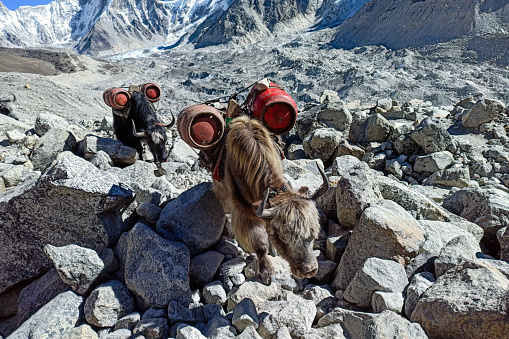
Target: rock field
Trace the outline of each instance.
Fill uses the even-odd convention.
[[[114,61],[59,56],[77,66],[54,71],[57,75],[2,73],[1,96],[14,93],[18,100],[12,104],[12,116],[0,116],[0,338],[96,338],[107,339],[148,338],[505,338],[509,329],[509,106],[508,68],[457,61],[455,54],[428,54],[414,50],[391,51],[381,47],[363,47],[349,51],[333,50],[305,36],[269,49],[264,43],[237,49],[176,50]],[[160,116],[176,115],[186,105],[230,94],[265,76],[279,81],[298,102],[300,110],[295,128],[284,138],[287,146],[283,166],[290,187],[317,189],[322,181],[314,163],[323,163],[332,188],[316,202],[321,214],[321,233],[313,246],[320,266],[314,278],[299,280],[292,276],[288,264],[278,256],[270,256],[276,272],[271,285],[261,283],[255,255],[243,251],[234,239],[229,219],[211,188],[211,174],[197,165],[198,154],[179,137],[175,126],[168,130],[171,157],[160,169],[113,138],[111,113],[101,99],[105,88],[154,81],[162,86],[165,97],[157,105]]]

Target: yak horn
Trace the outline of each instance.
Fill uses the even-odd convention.
[[[265,210],[265,206],[267,202],[270,190],[270,187],[268,187],[265,194],[263,199],[259,207],[256,212],[256,215],[261,218],[272,218],[273,216],[273,210],[272,208],[268,209]]]
[[[168,128],[169,128],[173,126],[175,123],[175,117],[171,114],[170,114],[172,118],[172,121],[168,124],[163,127]]]
[[[132,120],[133,130],[133,134],[134,136],[139,138],[146,137],[146,136],[145,132],[137,132],[136,127],[134,120]]]
[[[311,199],[315,200],[326,193],[330,188],[330,184],[328,179],[323,169],[316,162],[319,171],[322,177],[323,183],[322,187],[313,195]]]
[[[0,102],[15,102],[16,100],[16,96],[12,93],[10,94],[14,97],[13,98],[12,100],[7,99],[3,100],[0,100]]]

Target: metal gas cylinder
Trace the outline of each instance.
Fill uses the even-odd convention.
[[[251,100],[251,104],[249,107],[251,114],[257,119],[262,122],[265,127],[270,131],[279,135],[284,134],[291,130],[296,123],[298,111],[297,105],[290,95],[275,83],[270,82],[270,86],[260,90],[259,87],[253,87],[249,95],[253,97]]]
[[[221,113],[213,107],[202,104],[186,106],[179,114],[177,120],[177,128],[180,136],[187,144],[194,148],[205,150],[212,148],[220,141],[223,136],[225,127],[225,122]]]

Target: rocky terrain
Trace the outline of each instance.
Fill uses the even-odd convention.
[[[447,18],[436,14],[437,1],[398,1],[416,11],[393,8],[395,1],[372,1],[341,26],[330,28],[358,11],[359,1],[294,1],[282,11],[279,1],[267,2],[248,12],[251,1],[238,0],[230,8],[222,1],[196,1],[206,7],[184,8],[174,22],[200,28],[182,37],[182,46],[151,46],[167,38],[165,31],[148,43],[157,28],[134,24],[147,35],[127,35],[118,42],[151,47],[104,59],[95,59],[66,50],[47,48],[0,48],[0,338],[139,338],[505,338],[509,327],[509,79],[504,16],[508,7],[500,1],[478,1],[461,14],[468,23],[433,38],[434,30],[421,30]],[[295,99],[300,109],[296,126],[286,136],[283,166],[289,186],[318,190],[321,180],[316,164],[323,165],[332,188],[316,202],[320,212],[321,232],[313,247],[320,267],[314,278],[300,280],[293,277],[287,263],[274,252],[271,260],[277,271],[270,285],[261,283],[255,255],[242,250],[235,241],[229,220],[211,189],[211,174],[198,165],[198,151],[185,144],[174,127],[168,130],[170,158],[159,170],[143,155],[115,140],[112,130],[112,113],[101,97],[107,88],[154,82],[162,86],[163,98],[155,106],[160,117],[166,121],[188,105],[218,98],[222,107],[230,95],[267,76],[278,83]],[[112,23],[126,19],[122,15],[102,18],[81,45],[99,51]],[[69,6],[119,7],[121,2],[58,0],[38,12],[68,13]],[[387,33],[395,29],[384,21],[396,16],[416,24],[398,28],[404,40]],[[76,19],[82,29],[98,12],[82,10]],[[228,7],[214,13],[212,21],[198,20],[214,3]],[[151,18],[167,19],[163,13],[170,1],[158,1]],[[464,1],[447,2],[449,17],[456,17]],[[232,21],[252,22],[246,31],[232,31]],[[366,22],[377,23],[379,29],[372,32]],[[186,21],[188,11],[195,13],[194,21]],[[369,38],[376,33],[379,45],[375,46]],[[54,31],[43,25],[49,39]],[[200,49],[185,40],[208,46]],[[121,51],[104,45],[104,51]],[[240,103],[247,92],[238,95]]]
[[[286,43],[257,59],[264,72],[248,61],[255,49],[266,49],[264,43],[244,49],[223,50],[211,46],[206,50],[176,49],[140,58],[111,61],[82,58],[78,68],[51,76],[26,73],[3,73],[2,93],[14,93],[18,100],[10,105],[19,121],[1,114],[0,213],[2,223],[0,254],[3,259],[0,275],[0,335],[10,338],[317,338],[409,337],[414,338],[503,338],[508,329],[507,310],[509,283],[509,153],[507,92],[470,79],[475,68],[503,83],[507,70],[487,64],[472,65],[448,63],[447,58],[427,57],[415,51],[395,52],[379,47],[360,48],[352,51],[317,49],[315,39],[303,37]],[[320,269],[314,279],[300,280],[293,278],[286,262],[278,256],[271,257],[277,272],[271,285],[262,284],[256,270],[256,257],[238,247],[217,197],[211,191],[211,174],[197,166],[197,152],[180,139],[174,126],[169,132],[171,156],[161,171],[112,137],[111,114],[102,101],[102,90],[114,86],[153,81],[161,84],[166,97],[157,105],[160,115],[176,114],[186,105],[229,94],[255,81],[258,74],[276,79],[296,98],[301,109],[296,127],[285,138],[287,146],[284,168],[289,185],[317,190],[321,180],[313,163],[323,163],[333,188],[316,203],[322,212],[320,237],[314,243]],[[451,66],[450,73],[459,72],[475,91],[450,85],[441,89],[436,81],[452,81],[453,77],[419,78],[419,85],[400,80],[405,71],[434,75],[426,69],[432,64]],[[59,60],[77,60],[75,56],[63,54]],[[373,70],[368,72],[369,63],[359,62],[360,57],[370,60]]]

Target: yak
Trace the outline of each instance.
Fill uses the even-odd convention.
[[[174,118],[170,124],[165,124],[160,122],[156,114],[155,110],[143,91],[133,91],[127,111],[120,114],[114,110],[113,119],[113,127],[116,137],[126,145],[136,149],[141,156],[143,148],[140,138],[145,138],[154,157],[154,162],[158,165],[163,162],[167,161],[168,155],[166,148],[167,136],[165,130],[174,124],[175,120]]]
[[[10,117],[14,119],[18,120],[15,107],[14,104],[17,100],[15,94],[10,94],[12,95],[12,99],[6,99],[0,100],[0,113]]]
[[[224,173],[222,180],[213,180],[213,189],[217,196],[221,197],[225,211],[231,214],[231,220],[234,236],[242,248],[249,253],[256,253],[258,260],[258,268],[262,281],[266,284],[270,283],[274,270],[268,255],[270,248],[274,248],[290,265],[293,275],[299,278],[313,277],[318,269],[318,263],[313,251],[313,244],[319,233],[320,227],[318,210],[313,200],[326,192],[329,188],[328,180],[323,170],[319,167],[324,183],[319,191],[311,198],[307,196],[308,188],[304,187],[296,191],[288,187],[283,175],[281,155],[267,129],[257,120],[242,115],[233,119],[229,124],[223,153]]]

